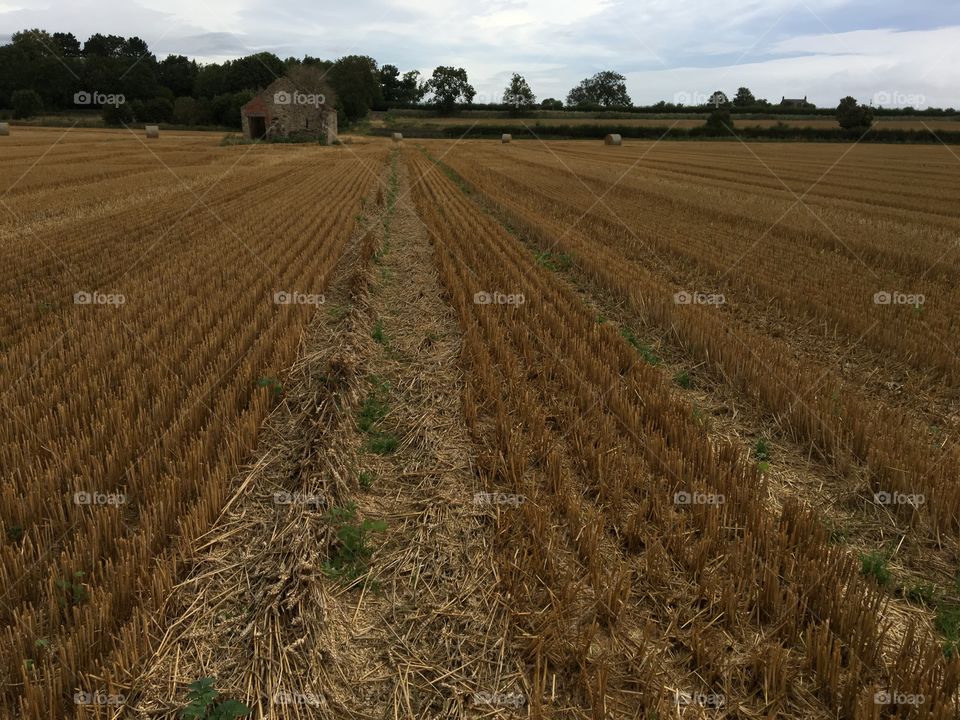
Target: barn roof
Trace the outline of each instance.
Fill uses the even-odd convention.
[[[324,102],[319,106],[325,111],[333,111],[334,107],[331,101],[330,92],[329,88],[323,87],[312,88],[300,86],[288,77],[284,76],[276,79],[272,82],[249,102],[244,107],[244,109],[258,99],[267,105],[274,105],[274,98],[277,93],[284,92],[292,93],[297,92],[309,94],[316,94],[324,96]]]
[[[257,95],[241,107],[241,112],[248,115],[253,114],[266,114],[268,110],[267,103],[261,95]]]

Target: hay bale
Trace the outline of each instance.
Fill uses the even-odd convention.
[[[10,132],[10,128],[9,123],[5,122],[0,122],[0,136],[9,136]]]
[[[618,146],[622,145],[622,135],[614,133],[614,134],[607,134],[604,141],[606,145],[613,145]]]
[[[512,140],[512,136],[513,135],[504,133],[501,138],[501,142],[504,144],[510,143]]]
[[[393,132],[391,137],[393,142],[399,142],[403,140],[403,136],[402,133],[397,132]]]
[[[159,138],[159,126],[155,125],[146,125],[145,128],[146,133],[146,137],[153,139]]]

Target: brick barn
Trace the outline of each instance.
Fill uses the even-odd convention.
[[[276,80],[241,108],[242,135],[249,139],[280,138],[318,138],[332,144],[337,134],[337,114],[332,105],[332,98],[318,86],[316,90],[303,88],[286,76]]]

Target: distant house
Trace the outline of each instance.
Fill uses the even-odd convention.
[[[782,96],[780,106],[787,107],[804,108],[813,107],[813,104],[808,102],[806,95],[801,99],[789,99]]]
[[[276,80],[241,108],[241,119],[243,135],[249,139],[286,138],[318,138],[332,144],[337,134],[337,114],[331,99],[318,89],[307,91],[285,76]]]

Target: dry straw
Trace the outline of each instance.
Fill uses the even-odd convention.
[[[146,137],[154,139],[159,138],[159,126],[155,125],[146,125],[145,128],[146,133]]]
[[[622,145],[622,136],[619,134],[609,134],[604,138],[605,145],[614,145],[618,146]]]

